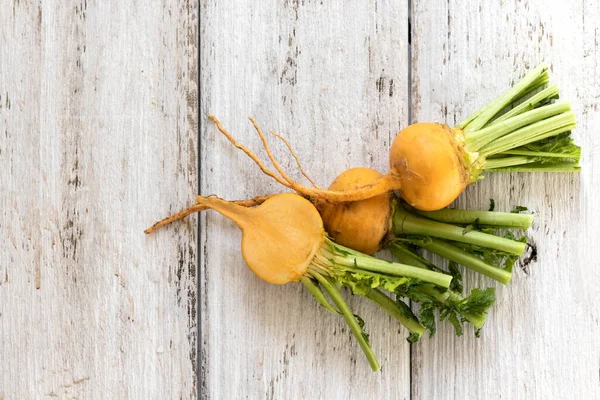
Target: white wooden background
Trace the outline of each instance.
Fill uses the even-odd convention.
[[[39,1],[0,1],[0,399],[130,399],[192,398],[196,397],[196,286],[197,232],[195,218],[149,237],[142,232],[155,219],[186,204],[197,192],[197,81],[198,7],[192,2],[140,0],[125,7],[121,0]]]
[[[202,398],[339,399],[527,399],[600,398],[600,300],[595,291],[600,278],[600,214],[595,206],[600,180],[600,147],[596,138],[600,120],[599,38],[600,7],[595,0],[569,2],[528,0],[465,2],[454,0],[399,2],[372,0],[365,2],[279,0],[251,1],[65,1],[60,3],[0,0],[0,399],[55,398],[196,398],[196,384]],[[404,339],[407,332],[362,299],[348,298],[353,309],[364,317],[383,371],[373,374],[342,321],[320,309],[300,285],[273,286],[260,281],[247,270],[239,252],[240,235],[233,224],[210,212],[145,237],[141,231],[156,219],[189,204],[197,192],[239,198],[281,190],[220,136],[205,115],[216,114],[232,134],[254,149],[261,149],[246,117],[252,114],[265,129],[273,129],[290,138],[310,174],[324,186],[347,167],[366,165],[385,171],[389,144],[396,132],[410,122],[434,120],[454,123],[507,88],[526,69],[544,60],[551,65],[553,78],[575,110],[579,124],[574,136],[584,149],[581,175],[494,174],[467,190],[457,205],[485,208],[492,197],[500,210],[527,204],[537,215],[531,235],[538,257],[518,266],[511,287],[498,287],[498,301],[480,340],[469,332],[457,339],[448,326],[411,348]],[[465,276],[473,284],[491,284],[469,273]],[[284,147],[275,145],[278,157],[286,157]],[[283,165],[295,172],[290,158]]]

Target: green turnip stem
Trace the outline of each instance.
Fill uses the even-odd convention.
[[[317,301],[320,304],[326,309],[331,312],[335,314],[341,314],[333,308],[324,295],[322,291],[318,285],[313,282],[313,280],[305,276],[300,279],[301,283],[305,286]]]
[[[536,162],[521,165],[511,166],[512,165],[500,166],[495,168],[485,169],[486,172],[581,172],[581,166],[576,162],[554,163],[544,163]]]
[[[392,244],[390,247],[392,254],[402,263],[415,266],[416,267],[424,269],[433,269],[431,264],[424,259],[403,246],[399,246],[396,244]]]
[[[422,293],[431,297],[441,304],[445,305],[458,303],[464,300],[464,299],[459,293],[449,290],[443,293],[439,292],[436,288],[425,285],[419,285],[417,289]],[[390,248],[395,257],[397,257],[402,262],[421,267],[422,268],[431,268],[426,260],[404,247],[393,243]],[[465,313],[461,315],[470,323],[478,329],[482,328],[486,319],[486,315],[482,315],[469,313]]]
[[[422,293],[425,294],[430,297],[434,298],[438,303],[445,304],[448,300],[448,296],[449,298],[451,290],[447,290],[443,293],[440,293],[440,291],[435,289],[436,288],[431,286],[425,285],[420,285],[416,288]]]
[[[532,82],[533,83],[526,88],[520,95],[520,97],[517,97],[515,101],[519,101],[520,100],[535,90],[545,85],[549,82],[550,78],[550,77],[547,71],[545,71]]]
[[[492,163],[486,164],[484,171],[487,172],[581,172],[581,165],[576,161],[569,161],[570,157],[561,157],[568,161],[560,162],[552,161],[559,157],[557,157],[550,159],[543,157],[516,157],[506,157],[494,158]]]
[[[550,79],[549,74],[546,72],[538,77],[526,90],[521,93],[519,97],[518,97],[511,103],[506,107],[510,108],[523,101],[523,99],[536,90],[545,85],[549,83]],[[502,111],[496,116],[499,117],[504,115]],[[495,122],[494,118],[491,122]]]
[[[481,329],[485,323],[487,315],[475,314],[469,313],[461,314],[466,320],[478,329]],[[463,301],[464,299],[460,294],[452,291],[447,291],[449,293],[447,302],[452,303],[458,303]]]
[[[419,285],[417,288],[420,292],[433,298],[438,302],[444,305],[461,302],[465,299],[458,293],[451,290],[448,290],[443,293],[433,287],[426,285]],[[392,254],[402,262],[422,268],[431,268],[428,262],[424,259],[403,246],[399,246],[393,243],[390,247]],[[461,315],[470,323],[478,329],[482,328],[486,320],[486,316],[476,314],[466,313]]]
[[[332,252],[323,249],[322,254],[318,254],[314,257],[323,263],[328,262],[333,264],[332,267],[341,266],[351,270],[361,270],[374,272],[382,274],[400,277],[414,278],[446,288],[448,288],[452,280],[452,276],[433,271],[423,269],[413,266],[385,261],[369,256],[362,254],[348,254],[350,249],[340,245],[332,243],[334,247]],[[342,250],[341,252],[335,250]]]
[[[568,111],[542,120],[523,127],[493,141],[481,148],[479,151],[480,156],[486,157],[506,151],[511,150],[524,145],[535,142],[573,130],[576,126],[574,112]],[[529,113],[545,108],[542,108],[531,111]],[[520,118],[518,116],[512,118]]]
[[[377,277],[391,277],[391,275],[383,274],[376,272],[369,271],[357,268],[352,268],[349,272],[358,274],[366,276]],[[336,270],[332,270],[330,276],[335,277],[336,275]],[[403,281],[408,281],[408,278],[404,277],[400,278],[405,280]],[[346,270],[348,270],[347,267]]]
[[[487,316],[487,312],[483,314],[463,313],[461,314],[466,320],[478,329],[481,329],[484,325],[486,321]],[[448,300],[448,302],[456,304],[464,301],[465,300],[460,294],[451,291]]]
[[[578,158],[580,154],[558,153],[546,152],[542,152],[522,150],[509,150],[498,154],[498,156],[511,155],[516,155],[539,158],[541,157],[548,158]],[[492,160],[495,158],[490,158],[488,160]]]
[[[557,172],[575,172],[581,170],[578,162],[580,158],[581,149],[577,146],[568,138],[561,138],[560,136],[549,140],[550,142],[541,142],[502,152],[487,159],[485,163],[485,171],[496,171],[516,167],[525,166],[517,170]]]
[[[549,79],[546,65],[540,65],[531,71],[506,93],[473,114],[456,127],[462,129],[465,136],[465,153],[470,156],[477,153],[479,162],[472,164],[470,174],[475,180],[482,171],[492,172],[580,172],[579,160],[580,150],[572,141],[558,140],[564,136],[568,136],[576,126],[575,117],[568,103],[545,104],[558,97],[558,87],[552,85],[534,93],[538,89],[548,83]],[[544,139],[554,138],[549,141]],[[556,142],[551,141],[556,137]]]
[[[531,71],[508,91],[493,101],[474,113],[456,127],[466,130],[464,132],[475,131],[481,129],[495,116],[506,107],[521,97],[533,86],[539,85],[543,80],[547,78],[547,66],[542,64]]]
[[[448,300],[454,302],[462,301],[463,299],[463,298],[460,294],[453,291],[449,291],[449,293]]]
[[[521,101],[528,95],[539,88],[545,85],[549,82],[549,76],[547,72],[544,72],[536,78],[532,83],[523,90],[508,104],[501,110],[496,114],[495,119],[493,119],[484,126],[488,125],[494,122],[504,115],[502,111],[512,106]],[[474,119],[482,114],[487,108],[487,107],[493,103],[489,103],[469,116],[467,119],[460,123],[457,127],[463,129],[467,127]],[[498,100],[499,98],[495,99]]]
[[[317,263],[313,263],[312,262],[311,267],[321,274],[325,276],[330,276],[330,271],[323,265],[321,265]]]
[[[517,105],[513,108],[497,118],[490,123],[489,126],[492,126],[503,121],[507,119],[518,115],[538,107],[541,103],[554,98],[557,98],[559,93],[557,85],[550,85],[550,86],[542,90],[533,96],[529,99]]]
[[[449,290],[443,293],[440,292],[434,287],[426,285],[419,285],[417,288],[420,292],[429,296],[433,298],[438,302],[442,304],[445,304],[448,300],[451,292],[452,294],[453,292]]]
[[[554,116],[570,111],[570,105],[567,103],[556,103],[534,109],[512,117],[499,122],[496,122],[482,129],[475,131],[472,130],[465,133],[467,146],[469,151],[476,152],[488,145],[493,144],[499,139],[516,131],[519,129]],[[523,137],[519,135],[519,140]]]
[[[369,344],[363,336],[363,330],[358,323],[354,315],[336,287],[325,277],[318,272],[311,270],[311,274],[325,290],[336,306],[340,311],[342,315],[355,337],[369,362],[370,365],[373,371],[378,371],[380,368],[379,364]]]
[[[420,256],[414,253],[407,248],[396,243],[391,243],[390,250],[397,259],[403,263],[425,269],[434,270],[436,267]],[[440,303],[444,303],[448,300],[451,293],[454,293],[450,290],[448,290],[441,292],[436,288],[426,284],[416,286],[419,291],[433,298]]]
[[[500,168],[509,167],[528,164],[531,163],[536,162],[536,158],[521,156],[514,156],[512,157],[505,157],[494,159],[490,159],[486,160],[486,166],[485,170],[492,170]]]
[[[423,258],[403,246],[393,243],[390,245],[390,250],[395,257],[401,262],[409,265],[413,265],[419,268],[432,270],[436,267]],[[440,303],[445,303],[453,292],[451,290],[447,290],[442,293],[435,288],[428,285],[418,285],[417,290],[433,298]]]
[[[402,325],[408,329],[412,333],[416,334],[420,338],[426,330],[413,315],[408,313],[404,313],[401,311],[396,303],[380,290],[374,289],[372,290],[365,296],[377,304]]]
[[[431,241],[418,245],[424,249],[448,259],[491,278],[500,282],[506,285],[510,282],[512,275],[509,271],[488,264],[479,258],[447,242],[437,239],[432,239]]]
[[[524,243],[473,230],[465,233],[462,227],[431,220],[426,218],[412,215],[401,206],[397,206],[393,216],[393,230],[394,234],[399,235],[406,234],[419,235],[450,240],[489,248],[504,251],[511,254],[519,255],[523,254],[526,245]]]
[[[477,222],[481,225],[496,226],[506,228],[521,229],[525,230],[529,228],[533,221],[533,215],[527,214],[512,213],[491,211],[459,210],[460,209],[443,209],[435,211],[424,211],[414,210],[421,216],[441,222],[452,224],[458,224],[467,225]]]
[[[343,253],[347,253],[347,255],[351,255],[359,257],[371,257],[367,255],[351,248],[344,246],[334,242],[328,238],[326,238],[326,243],[335,251],[336,248],[341,249]]]
[[[467,321],[478,329],[481,329],[484,325],[486,320],[486,316],[484,315],[475,314],[467,313],[462,314],[462,315]]]

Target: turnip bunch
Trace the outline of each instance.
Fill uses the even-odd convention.
[[[255,121],[251,120],[276,171],[271,170],[252,152],[234,139],[214,116],[208,115],[232,144],[246,153],[264,173],[298,194],[279,194],[232,202],[199,196],[196,204],[155,224],[146,233],[198,211],[213,209],[235,222],[242,231],[242,254],[249,268],[264,281],[276,284],[301,282],[322,306],[331,312],[342,315],[366,355],[373,370],[380,369],[363,330],[364,321],[352,313],[339,291],[342,286],[374,302],[408,329],[410,342],[418,340],[427,329],[434,335],[436,328],[435,313],[453,324],[458,335],[462,334],[464,321],[472,324],[478,334],[495,299],[494,289],[473,289],[467,298],[462,296],[462,275],[456,265],[460,264],[507,285],[512,277],[512,265],[526,248],[525,238],[517,239],[511,230],[526,230],[531,224],[533,216],[515,213],[444,209],[468,184],[480,179],[483,171],[529,171],[574,172],[579,170],[579,149],[569,136],[574,126],[574,117],[567,104],[553,103],[558,94],[555,85],[540,90],[548,81],[547,67],[541,66],[532,71],[509,91],[453,128],[440,124],[414,124],[399,132],[390,149],[390,172],[383,174],[368,168],[354,168],[341,173],[328,189],[322,189],[305,173],[289,143],[275,132],[270,133],[283,141],[297,162],[300,171],[313,186],[304,186],[290,178],[275,159],[265,136]],[[439,255],[449,261],[447,269],[438,268],[416,252],[419,248]],[[392,263],[369,256],[384,247],[390,249],[401,263]],[[412,300],[418,306],[418,318],[403,300]],[[395,190],[403,197],[396,199]]]
[[[526,228],[531,222],[531,216],[503,213],[460,210],[443,210],[421,216],[401,201],[387,196],[385,204],[396,211],[385,213],[391,221],[391,229],[384,243],[402,263],[383,261],[334,242],[326,233],[322,217],[311,202],[295,194],[279,194],[252,200],[261,204],[255,207],[248,202],[235,203],[215,198],[197,197],[197,204],[162,221],[145,232],[150,233],[158,227],[196,211],[214,209],[235,222],[242,231],[242,254],[248,266],[258,277],[272,284],[302,283],[322,306],[333,313],[342,315],[365,353],[373,369],[379,369],[363,329],[364,321],[351,312],[340,291],[340,287],[346,287],[354,294],[366,297],[408,329],[408,342],[418,341],[427,329],[432,336],[436,332],[437,320],[447,320],[454,326],[457,335],[462,335],[464,322],[474,326],[477,336],[485,323],[488,312],[495,302],[495,289],[473,289],[467,298],[462,296],[462,275],[454,263],[462,263],[485,274],[507,282],[510,277],[510,267],[502,268],[487,263],[474,249],[487,249],[472,243],[491,244],[490,251],[497,256],[495,247],[502,248],[500,256],[516,257],[509,251],[518,252],[525,244],[488,233],[491,228]],[[451,261],[446,269],[438,267],[416,253],[418,247],[435,252]],[[349,204],[361,215],[361,208],[368,211],[374,200],[370,199]],[[406,303],[409,299],[419,308],[417,317]]]

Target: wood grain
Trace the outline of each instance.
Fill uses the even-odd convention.
[[[597,245],[600,241],[600,213],[595,205],[600,178],[599,149],[596,139],[600,116],[597,105],[600,83],[596,77],[600,59],[598,45],[600,10],[597,2],[589,0],[575,2],[519,1],[498,1],[465,2],[438,0],[434,1],[413,1],[412,20],[413,56],[412,61],[413,121],[443,121],[454,124],[505,90],[529,68],[544,60],[551,65],[551,76],[560,89],[562,98],[571,101],[579,124],[574,136],[583,149],[582,174],[491,174],[465,192],[457,202],[460,207],[487,208],[489,199],[494,198],[500,210],[508,210],[517,205],[526,205],[535,213],[535,224],[528,234],[537,254],[520,263],[509,287],[497,287],[498,302],[479,340],[469,333],[457,339],[449,328],[444,329],[433,339],[424,341],[413,348],[412,399],[533,399],[600,398],[600,330],[599,319],[600,301],[595,293],[600,274]],[[491,281],[467,274],[466,279],[473,285],[489,285]]]
[[[593,0],[560,3],[529,0],[467,2],[412,0],[412,11],[405,2],[282,1],[250,2],[143,0],[133,2],[70,0],[58,3],[0,0],[0,399],[61,398],[196,398],[197,376],[202,399],[245,398],[525,399],[600,398],[600,301],[594,290],[600,276],[598,253],[600,214],[593,203],[600,183],[600,150],[594,131],[600,124],[599,40],[600,6]],[[536,251],[519,264],[510,287],[497,287],[498,301],[479,340],[469,332],[457,339],[448,325],[440,328],[436,337],[409,348],[405,330],[362,299],[346,296],[353,310],[364,317],[383,371],[374,375],[342,320],[323,311],[300,285],[274,286],[258,280],[245,266],[239,251],[240,234],[233,224],[210,212],[146,236],[141,232],[154,221],[191,203],[200,178],[200,193],[239,199],[282,190],[222,137],[205,116],[213,112],[236,137],[266,158],[246,116],[253,115],[265,130],[273,129],[289,138],[310,174],[324,187],[345,168],[362,165],[387,170],[387,150],[394,134],[411,120],[456,122],[509,87],[525,70],[544,60],[552,66],[552,77],[577,114],[576,140],[583,148],[581,175],[495,174],[469,188],[456,205],[484,209],[492,197],[501,211],[525,204],[537,215],[530,236]],[[196,269],[200,272],[201,365],[196,369]],[[276,155],[296,178],[301,177],[284,146],[273,141]],[[488,286],[491,281],[466,273],[469,285]],[[199,64],[201,89],[200,128],[197,121]],[[412,43],[409,49],[407,19],[412,18]]]
[[[142,229],[191,200],[197,191],[197,35],[198,11],[194,2],[142,0],[125,5],[118,1],[25,2],[1,0],[0,9],[0,303],[0,399],[196,398],[196,226],[193,219],[147,238]]]
[[[267,1],[256,7],[252,1],[223,2],[201,1],[201,193],[235,199],[282,191],[279,186],[263,175],[253,163],[226,141],[206,118],[209,113],[215,114],[235,137],[267,159],[246,116],[254,116],[265,131],[272,129],[289,138],[309,174],[325,187],[337,174],[352,166],[367,165],[386,171],[390,138],[408,122],[408,89],[407,4],[381,1],[359,3],[299,1]],[[239,250],[240,233],[234,225],[215,213],[205,213],[201,219],[201,396],[208,399],[234,398],[301,399],[409,398],[409,347],[405,339],[407,332],[363,299],[347,297],[353,310],[365,318],[375,352],[384,366],[381,373],[372,373],[361,351],[342,321],[320,308],[304,288],[297,283],[279,287],[259,281],[245,266]],[[282,144],[272,141],[277,156],[296,178],[302,177]]]

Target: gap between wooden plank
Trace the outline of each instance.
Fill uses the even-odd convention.
[[[412,21],[413,13],[412,4],[413,0],[408,0],[408,39],[407,37],[408,45],[408,60],[407,64],[408,86],[407,84],[408,91],[407,95],[408,121],[408,126],[413,123],[412,93],[412,73],[413,75],[412,66],[413,49],[412,38]],[[409,346],[409,368],[410,372],[409,377],[409,385],[410,389],[409,394],[409,399],[412,400],[413,396],[413,354],[414,345],[412,342]],[[409,306],[414,310],[414,305],[412,300],[409,300]],[[424,336],[421,340],[425,340]]]

